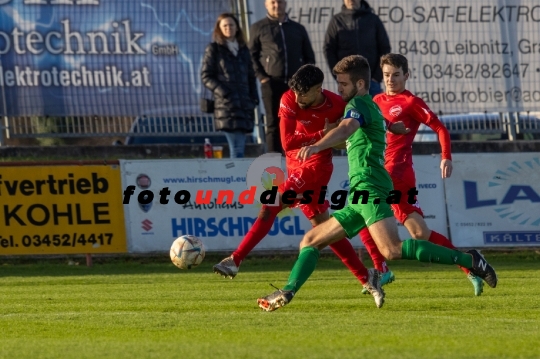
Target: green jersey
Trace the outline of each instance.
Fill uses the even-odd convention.
[[[349,169],[349,176],[351,184],[370,179],[374,185],[385,187],[392,189],[392,182],[387,172],[384,167],[384,158],[386,146],[386,128],[384,119],[379,108],[373,101],[371,95],[367,94],[363,96],[357,96],[350,100],[345,109],[345,114],[344,118],[352,118],[358,120],[361,124],[360,128],[351,135],[346,141]],[[360,178],[354,178],[360,176]]]

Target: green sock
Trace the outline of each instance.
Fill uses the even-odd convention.
[[[419,240],[409,239],[402,242],[402,258],[412,260],[416,259],[422,262],[431,262],[445,264],[456,264],[466,268],[472,268],[472,256],[455,249],[451,249],[434,244],[425,240]]]
[[[320,253],[318,249],[313,247],[305,247],[300,250],[298,258],[294,265],[289,277],[287,285],[283,287],[283,290],[292,290],[297,292],[300,288],[307,280],[314,271],[318,261]]]

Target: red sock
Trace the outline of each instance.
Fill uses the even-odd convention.
[[[449,239],[442,235],[434,231],[432,231],[428,241],[438,245],[446,247],[446,248],[455,249],[455,248]],[[471,273],[470,272],[469,269],[459,266],[460,269],[467,274]]]
[[[333,251],[341,260],[346,266],[356,277],[362,284],[366,284],[368,277],[368,271],[367,269],[360,260],[356,252],[348,239],[345,238],[341,240],[330,245],[330,247]]]
[[[233,260],[238,267],[243,260],[264,237],[268,234],[274,223],[274,221],[278,214],[283,209],[279,206],[269,206],[263,205],[262,210],[267,210],[268,214],[265,219],[258,218],[237,248],[233,253]]]
[[[388,268],[386,264],[384,256],[380,252],[373,239],[367,227],[364,227],[360,232],[360,238],[367,250],[369,254],[373,261],[374,267],[382,273],[388,272]]]

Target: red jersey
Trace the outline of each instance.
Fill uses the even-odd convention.
[[[296,98],[293,90],[289,90],[282,95],[279,112],[281,141],[286,154],[286,164],[289,171],[292,168],[311,164],[322,165],[327,164],[332,165],[332,149],[330,148],[313,155],[306,162],[301,162],[296,159],[296,154],[301,147],[314,144],[322,138],[326,118],[331,123],[335,122],[343,116],[346,103],[342,100],[341,96],[326,90],[322,92],[326,100],[319,106],[306,109],[301,109],[296,102]]]
[[[373,100],[379,107],[385,119],[391,123],[402,121],[411,131],[405,135],[396,135],[387,131],[387,146],[385,156],[385,167],[392,177],[399,177],[409,174],[413,174],[412,149],[412,144],[421,122],[430,127],[433,131],[437,133],[442,149],[442,158],[451,160],[450,136],[444,125],[429,108],[422,99],[413,95],[410,91],[406,90],[401,93],[396,95],[379,94],[375,96]]]

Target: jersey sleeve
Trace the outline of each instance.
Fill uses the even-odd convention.
[[[350,105],[347,105],[345,109],[343,119],[353,119],[358,121],[360,125],[360,127],[362,127],[367,124],[369,124],[367,117],[359,110],[354,106]]]
[[[442,151],[442,158],[450,160],[452,159],[451,154],[451,145],[450,136],[448,131],[444,125],[438,118],[436,114],[432,112],[422,99],[414,96],[412,105],[410,106],[411,112],[411,117],[416,120],[426,125],[432,129],[438,136]]]
[[[286,92],[281,99],[279,113],[278,113],[280,120],[280,136],[283,148],[286,152],[310,145],[315,143],[323,137],[323,130],[321,130],[312,134],[307,134],[296,130],[297,118],[301,110],[297,105],[294,99],[294,95],[290,92]]]

